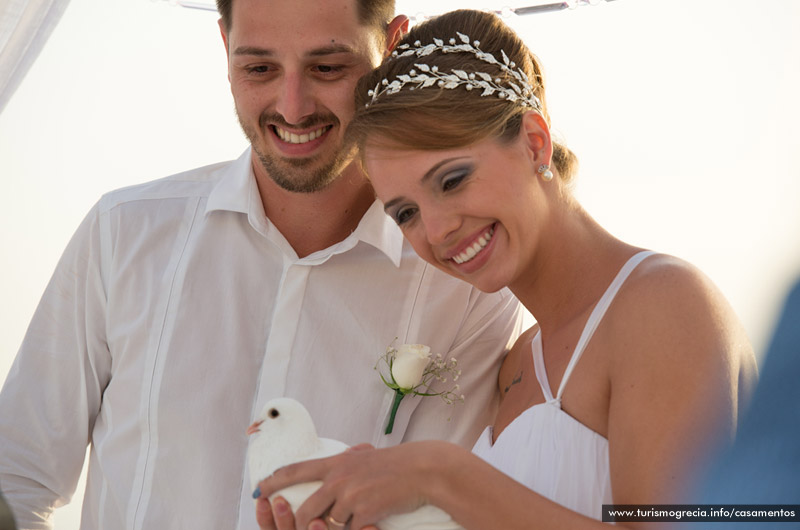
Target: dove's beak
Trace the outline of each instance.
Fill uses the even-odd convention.
[[[258,427],[260,426],[263,421],[256,421],[247,428],[246,433],[247,435],[251,435],[259,431]]]

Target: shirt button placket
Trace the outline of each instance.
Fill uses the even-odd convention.
[[[311,267],[289,262],[285,264],[278,293],[274,303],[274,310],[268,339],[262,365],[259,389],[258,403],[263,403],[272,398],[284,396],[289,366],[307,284]]]

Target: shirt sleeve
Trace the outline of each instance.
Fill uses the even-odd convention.
[[[49,529],[52,511],[70,500],[76,488],[95,420],[100,408],[102,393],[110,378],[111,360],[105,337],[105,315],[106,299],[102,271],[100,209],[96,205],[80,225],[63,254],[38,306],[0,394],[0,487],[10,506],[20,529]]]
[[[454,343],[453,350],[476,349],[498,356],[503,355],[513,346],[523,329],[525,311],[524,307],[508,289],[504,288],[495,293],[485,293],[473,288],[473,295],[474,303],[470,304],[470,308],[465,317],[461,330]]]
[[[457,359],[461,375],[458,381],[459,391],[465,395],[465,402],[445,406],[437,399],[431,398],[423,399],[414,414],[415,419],[410,422],[402,441],[437,438],[448,440],[468,448],[472,447],[484,428],[492,422],[499,406],[497,379],[503,359],[522,331],[525,309],[507,288],[494,293],[484,293],[472,288],[469,302],[461,315],[460,328],[446,357]],[[451,310],[450,318],[458,318]],[[434,383],[434,391],[442,389]],[[452,382],[443,385],[451,386]]]

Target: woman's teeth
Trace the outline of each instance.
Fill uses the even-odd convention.
[[[307,143],[319,137],[328,130],[332,126],[325,126],[313,131],[309,133],[299,135],[285,130],[277,126],[273,127],[277,135],[280,139],[288,143],[297,144]]]
[[[490,228],[474,243],[464,251],[452,258],[457,264],[463,264],[473,259],[489,242],[493,236],[493,228]]]

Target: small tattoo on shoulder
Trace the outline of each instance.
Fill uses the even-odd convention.
[[[522,376],[523,372],[521,370],[514,378],[510,384],[505,388],[504,392],[507,393],[510,391],[511,387],[521,382],[522,380]]]

